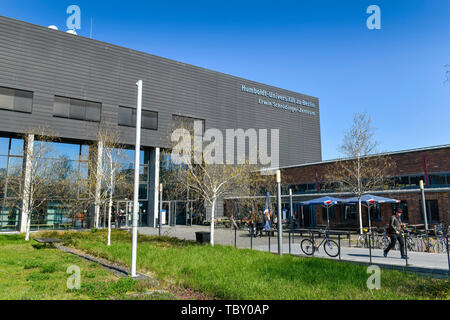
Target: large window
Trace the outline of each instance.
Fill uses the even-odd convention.
[[[441,174],[434,173],[429,175],[429,184],[433,186],[445,185],[450,184],[450,174],[443,173]]]
[[[328,208],[328,216],[330,220],[330,221],[335,219],[335,207],[333,206]],[[323,221],[327,221],[327,209],[326,207],[322,207],[322,217]]]
[[[30,113],[32,112],[33,96],[33,92],[15,89],[0,87],[0,109],[3,109],[20,112]]]
[[[371,221],[380,221],[381,219],[381,208],[379,203],[377,203],[373,206],[371,206],[370,211],[370,215]]]
[[[124,126],[136,127],[136,109],[134,108],[119,106],[118,120],[118,124]],[[141,127],[145,129],[158,130],[158,113],[153,111],[142,110],[141,121]]]
[[[399,203],[392,204],[392,212],[396,211],[397,209],[401,209],[402,211],[401,220],[404,222],[409,222],[408,207],[407,201],[403,200]]]
[[[345,205],[344,216],[344,220],[356,220],[357,214],[357,206],[353,204],[351,205]]]
[[[20,216],[20,208],[21,206],[16,188],[10,186],[13,185],[17,185],[17,183],[12,183],[19,179],[21,172],[23,161],[22,155],[23,153],[23,140],[12,138],[8,138],[0,137],[0,231],[17,230]]]
[[[54,111],[53,116],[58,117],[96,122],[100,122],[101,118],[101,103],[88,101],[84,100],[64,97],[59,96],[55,96],[54,103]]]
[[[202,127],[201,129],[202,129],[201,133],[202,135],[205,130],[205,120],[197,118],[189,117],[178,115],[172,115],[173,126],[175,130],[176,129],[180,127],[184,128],[188,130],[193,134],[195,133],[194,129],[194,125],[199,122]]]
[[[439,213],[438,200],[426,200],[425,205],[426,203],[427,222],[430,223],[435,223],[439,222]],[[422,200],[419,200],[420,211],[421,215],[421,220],[422,224],[424,222],[423,215],[423,211]]]

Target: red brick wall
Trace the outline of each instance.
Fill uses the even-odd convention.
[[[400,175],[425,174],[424,165],[424,155],[428,174],[435,172],[450,172],[450,148],[444,148],[435,150],[421,151],[390,155],[396,164],[392,171],[391,175]],[[282,178],[290,184],[314,183],[316,180],[316,169],[319,177],[319,181],[323,179],[327,168],[330,163],[282,169]],[[394,198],[407,201],[409,221],[410,224],[421,224],[421,216],[419,200],[421,200],[421,193],[413,194],[405,193],[392,195],[386,194],[381,196]],[[450,224],[450,192],[443,192],[439,193],[426,193],[426,200],[438,200],[439,214],[439,218]],[[382,221],[373,221],[373,226],[382,226],[387,225],[392,211],[391,205],[387,204],[381,206]],[[351,221],[344,221],[344,211],[342,207],[337,207],[335,210],[336,221],[331,221],[331,225],[347,224]],[[326,219],[322,219],[322,208],[316,207],[316,218],[317,224],[326,224]],[[367,218],[367,209],[363,208],[363,219],[364,225],[368,225]],[[359,225],[358,217],[353,221],[355,226]]]
[[[425,155],[428,174],[435,172],[450,172],[450,148],[445,148],[435,150],[421,151],[390,155],[392,159],[396,164],[392,170],[391,175],[397,175],[424,174],[424,157]],[[282,169],[282,175],[294,183],[312,183],[316,181],[316,169],[319,177],[319,181],[323,178],[330,163],[324,163],[326,164],[308,165],[292,168]]]

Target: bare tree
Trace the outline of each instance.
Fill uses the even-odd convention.
[[[262,214],[262,210],[265,204],[265,196],[268,191],[272,195],[276,194],[277,191],[276,176],[272,175],[262,174],[258,171],[252,174],[248,182],[248,189],[241,193],[244,196],[239,199],[239,205],[249,208],[252,214],[248,217],[251,223],[255,225],[259,215]],[[232,214],[231,217],[234,222],[234,214]],[[269,210],[272,212],[274,211],[271,209]]]
[[[97,137],[97,144],[91,146],[88,162],[89,174],[88,178],[78,177],[78,189],[82,191],[77,204],[81,207],[94,206],[98,208],[106,206],[108,210],[107,218],[108,234],[107,246],[111,245],[111,226],[113,201],[118,199],[116,197],[130,198],[133,192],[133,185],[131,180],[134,170],[126,167],[132,161],[126,152],[125,146],[120,143],[120,138],[116,130],[102,126],[98,128]],[[97,228],[99,224],[99,210],[96,210],[94,225]]]
[[[212,142],[208,147],[203,150],[203,141],[199,144],[194,142],[195,140],[194,134],[190,127],[186,128],[181,124],[175,131],[179,133],[174,140],[173,136],[168,140],[174,142],[173,150],[178,156],[174,157],[174,152],[166,151],[164,157],[172,160],[170,164],[166,164],[167,180],[173,181],[174,194],[182,194],[188,189],[195,193],[199,199],[210,205],[211,209],[210,244],[214,246],[215,209],[218,199],[234,194],[239,194],[248,190],[250,178],[256,167],[247,162],[240,164],[225,164],[218,160],[211,159],[210,155],[213,153],[220,153],[221,144],[216,141]],[[182,153],[178,153],[181,149]]]
[[[388,178],[391,168],[395,165],[390,157],[386,155],[375,155],[377,151],[377,143],[374,139],[374,128],[371,124],[371,119],[367,112],[354,115],[352,127],[346,132],[339,150],[348,159],[341,159],[336,161],[334,165],[330,166],[326,175],[326,181],[334,186],[339,185],[341,190],[350,191],[358,197],[359,201],[359,218],[360,234],[363,230],[361,207],[361,197],[366,193],[385,186],[389,183]]]
[[[53,143],[59,141],[48,129],[41,127],[35,129],[29,130],[23,135],[25,143],[24,154],[24,162],[23,167],[19,166],[12,168],[11,188],[17,190],[15,206],[21,206],[23,211],[23,216],[26,217],[25,234],[26,232],[25,240],[29,240],[32,215],[39,215],[45,213],[45,206],[48,201],[64,197],[66,193],[66,189],[63,181],[67,171],[64,158],[57,155],[53,147]]]

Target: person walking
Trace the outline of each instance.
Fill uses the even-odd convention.
[[[387,257],[387,255],[390,250],[395,247],[396,241],[399,241],[400,247],[401,258],[406,259],[405,247],[405,243],[402,234],[402,227],[401,218],[402,210],[400,209],[396,209],[398,210],[394,211],[390,219],[389,225],[390,239],[390,243],[388,247],[384,250],[384,257]]]

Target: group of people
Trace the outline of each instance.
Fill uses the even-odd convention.
[[[250,209],[249,213],[249,217],[248,224],[249,231],[251,234],[252,232],[255,237],[258,236],[262,237],[262,235],[263,231],[267,231],[271,230],[272,222],[276,224],[277,222],[277,217],[275,216],[272,217],[271,213],[268,209],[263,212],[261,211],[257,213],[253,214],[253,213]]]

